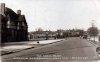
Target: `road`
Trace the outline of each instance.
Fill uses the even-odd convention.
[[[76,37],[75,38],[71,38],[63,40],[62,41],[47,45],[36,48],[31,49],[24,51],[23,51],[16,53],[11,54],[2,56],[2,62],[76,62],[74,61],[79,62],[83,62],[81,61],[86,62],[90,62],[94,61],[95,62],[99,61],[97,59],[96,46],[94,45],[90,42],[85,39],[81,39]]]

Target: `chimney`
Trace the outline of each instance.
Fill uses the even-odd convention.
[[[21,10],[17,10],[17,14],[21,15]]]
[[[5,3],[0,3],[0,14],[3,14],[4,16],[5,8]]]

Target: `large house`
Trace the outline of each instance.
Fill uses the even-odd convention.
[[[0,35],[1,39],[0,39],[2,43],[5,42],[21,41],[29,40],[28,39],[28,29],[27,31],[28,27],[28,26],[24,15],[21,15],[21,10],[17,10],[17,13],[16,13],[11,9],[7,7],[6,8],[4,3],[1,3],[0,6]]]

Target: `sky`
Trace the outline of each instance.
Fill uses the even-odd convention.
[[[83,29],[85,30],[91,26],[91,22],[93,19],[95,24],[100,30],[100,1],[98,0],[0,0],[0,3],[5,3],[6,5],[6,7],[8,7],[15,11],[16,13],[19,8],[22,12],[22,14],[24,14],[26,18],[26,20],[28,24],[28,31],[31,32],[29,31],[34,31],[39,28],[42,28],[44,30],[52,30],[54,31],[58,29],[65,29],[63,30],[70,29]]]

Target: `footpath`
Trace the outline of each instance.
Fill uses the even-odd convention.
[[[15,42],[11,42],[5,43],[3,47],[0,48],[1,54],[1,55],[5,55],[13,53],[22,51],[33,48],[39,47],[50,44],[63,40],[65,39],[57,39],[55,40],[45,40],[39,41],[39,43],[36,42],[38,41],[27,41]]]
[[[99,46],[99,41],[97,36],[95,39],[95,41],[93,37],[92,37],[88,39],[87,39],[90,43],[97,47]]]

